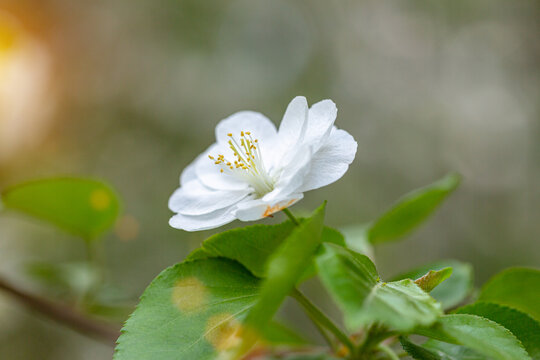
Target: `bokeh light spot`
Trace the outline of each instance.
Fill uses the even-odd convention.
[[[115,233],[117,237],[121,240],[125,241],[129,241],[134,239],[138,236],[140,228],[139,221],[134,217],[130,215],[125,215],[120,218],[117,222],[115,226]]]
[[[5,22],[0,22],[0,53],[7,51],[14,47],[16,43],[17,37],[17,32],[9,23]]]

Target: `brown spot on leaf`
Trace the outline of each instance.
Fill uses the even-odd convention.
[[[172,302],[177,308],[184,312],[189,312],[194,311],[202,307],[206,303],[208,296],[208,290],[202,282],[195,277],[187,277],[182,279],[181,279],[175,283],[172,293]]]
[[[93,191],[90,195],[90,204],[93,209],[98,211],[102,211],[108,209],[111,203],[111,198],[109,194],[105,191],[101,189],[98,189]]]
[[[230,314],[224,313],[213,316],[209,319],[207,323],[205,335],[206,340],[212,344],[218,351],[223,351],[231,349],[239,345],[241,341],[241,324]]]

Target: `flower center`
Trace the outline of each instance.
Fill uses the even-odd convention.
[[[209,154],[209,158],[217,165],[221,167],[221,173],[232,175],[249,183],[254,189],[257,195],[261,196],[273,190],[274,183],[265,167],[260,150],[258,139],[253,139],[250,132],[241,131],[238,140],[234,137],[232,133],[227,134],[229,138],[228,144],[233,153],[235,160],[229,160],[222,154],[217,155],[217,158]]]

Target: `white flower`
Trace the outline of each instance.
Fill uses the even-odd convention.
[[[170,226],[189,231],[194,231],[215,228],[235,220],[251,221],[263,218],[292,205],[303,198],[303,192],[319,188],[334,182],[343,176],[356,155],[357,143],[347,131],[338,129],[333,125],[337,114],[337,108],[331,100],[323,100],[309,108],[305,97],[296,97],[289,104],[278,131],[273,123],[260,113],[248,111],[239,112],[221,121],[216,128],[216,142],[192,162],[183,172],[180,179],[180,186],[169,199],[169,208],[176,213],[170,220]]]

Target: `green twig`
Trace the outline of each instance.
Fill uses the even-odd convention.
[[[291,295],[294,299],[296,299],[309,315],[313,319],[329,331],[344,345],[348,348],[351,354],[354,354],[355,346],[346,334],[341,331],[326,315],[306,298],[301,292],[296,289],[294,289]]]

